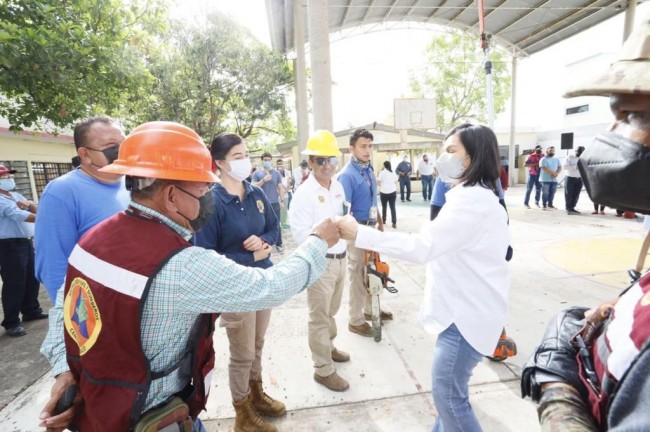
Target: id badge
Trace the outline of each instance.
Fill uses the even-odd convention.
[[[377,220],[377,208],[376,206],[372,206],[370,209],[369,214],[369,220]]]

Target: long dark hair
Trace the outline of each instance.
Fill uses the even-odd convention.
[[[235,146],[243,142],[243,138],[237,134],[228,132],[223,132],[219,134],[212,140],[210,150],[213,161],[224,160],[229,151]]]
[[[388,161],[384,161],[383,165],[385,169],[386,169],[390,172],[392,172],[392,169],[391,162],[387,160]]]
[[[499,170],[500,166],[498,144],[497,138],[492,130],[488,126],[466,123],[455,127],[450,131],[445,139],[457,134],[471,160],[470,165],[463,175],[464,186],[471,186],[478,185],[492,190],[498,197],[498,190],[496,184],[499,178]]]

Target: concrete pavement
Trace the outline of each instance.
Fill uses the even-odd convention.
[[[331,392],[313,381],[310,354],[307,344],[307,310],[304,292],[274,310],[267,336],[263,362],[263,378],[267,392],[287,404],[288,416],[274,421],[281,431],[388,431],[413,432],[430,430],[436,414],[431,398],[430,367],[434,337],[423,331],[416,319],[422,296],[425,275],[424,266],[389,259],[399,294],[382,296],[383,305],[395,313],[395,321],[385,323],[382,342],[378,343],[347,331],[347,288],[338,318],[339,330],[336,346],[351,354],[351,362],[338,365],[339,374],[350,382],[350,389],[342,393]],[[633,266],[644,232],[640,222],[615,217],[613,210],[607,208],[608,215],[591,215],[591,203],[584,192],[577,207],[584,213],[571,217],[561,210],[524,209],[522,186],[508,189],[506,197],[509,209],[514,257],[511,262],[512,282],[507,332],[517,340],[519,355],[503,363],[483,361],[476,370],[471,382],[471,401],[485,431],[539,431],[534,404],[519,398],[520,368],[539,341],[547,322],[556,311],[573,304],[593,306],[617,295],[627,282],[626,270]],[[29,335],[16,339],[0,336],[1,357],[4,361],[0,368],[0,431],[36,431],[38,413],[47,399],[52,379],[37,351],[47,326],[46,322],[29,323]],[[216,333],[217,365],[207,411],[200,415],[209,431],[232,431],[234,423],[227,376],[228,354],[226,332],[219,328]],[[418,194],[413,194],[411,203],[397,203],[398,232],[415,232],[428,220],[429,206]],[[563,209],[563,189],[558,189],[555,206]],[[285,237],[287,253],[293,248],[288,231]]]

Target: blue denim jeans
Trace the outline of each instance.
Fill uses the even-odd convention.
[[[468,383],[473,370],[481,359],[482,355],[469,345],[459,332],[456,326],[452,324],[439,335],[434,350],[432,373],[432,393],[438,416],[431,432],[481,432],[481,428],[469,402]]]
[[[427,201],[431,200],[433,185],[434,182],[433,175],[422,175],[421,177],[422,187],[422,191],[423,199]]]
[[[535,204],[539,204],[540,197],[541,193],[541,184],[539,181],[539,175],[533,175],[529,174],[526,192],[524,202],[525,205],[529,205],[530,196],[534,186],[536,190],[535,193]]]
[[[542,201],[544,206],[549,205],[553,205],[553,201],[554,197],[557,187],[557,182],[542,182]]]

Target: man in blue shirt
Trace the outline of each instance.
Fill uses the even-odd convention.
[[[374,136],[367,130],[363,128],[354,130],[349,141],[349,151],[352,155],[349,163],[342,169],[337,178],[343,187],[346,199],[349,204],[349,213],[361,224],[372,226],[376,225],[381,232],[384,226],[380,215],[377,210],[377,184],[373,168],[371,164],[372,147]],[[349,331],[368,337],[373,337],[372,327],[365,321],[371,320],[371,300],[364,281],[365,251],[354,246],[353,242],[349,242],[347,247],[348,261],[348,272],[350,284],[349,305]],[[381,320],[390,320],[394,317],[389,311],[381,311]]]
[[[13,175],[16,171],[0,164],[0,276],[2,280],[2,302],[4,317],[2,324],[8,336],[15,337],[26,335],[27,331],[20,325],[19,315],[22,311],[23,321],[28,321],[47,318],[47,314],[43,312],[38,301],[38,293],[40,286],[34,275],[34,250],[32,242],[33,232],[33,223],[36,218],[36,206],[15,190],[15,183]]]
[[[54,301],[58,290],[63,285],[69,257],[75,245],[85,232],[103,220],[126,208],[131,197],[125,187],[123,176],[101,172],[99,169],[113,162],[116,157],[120,143],[125,139],[121,129],[112,119],[105,117],[94,117],[81,122],[75,127],[74,140],[80,162],[79,168],[50,182],[45,189],[39,203],[39,217],[35,226],[36,266],[36,276],[45,286],[50,297]]]
[[[559,159],[555,157],[555,148],[552,146],[547,148],[545,157],[540,162],[540,181],[542,184],[542,195],[543,209],[557,209],[553,205],[553,201],[557,186],[557,178],[562,169]]]
[[[261,187],[268,199],[278,219],[278,225],[281,214],[281,211],[284,206],[284,201],[285,189],[282,183],[282,177],[280,173],[272,167],[272,155],[266,152],[261,155],[262,163],[262,169],[256,170],[252,177],[252,184]],[[281,231],[281,226],[278,231],[278,236],[276,246],[276,250],[280,253],[284,253]]]
[[[396,173],[399,177],[401,202],[405,201],[404,189],[406,188],[406,201],[410,201],[411,189],[411,182],[410,177],[412,172],[412,168],[411,164],[408,160],[408,155],[405,154],[402,161],[398,165],[395,170]]]

